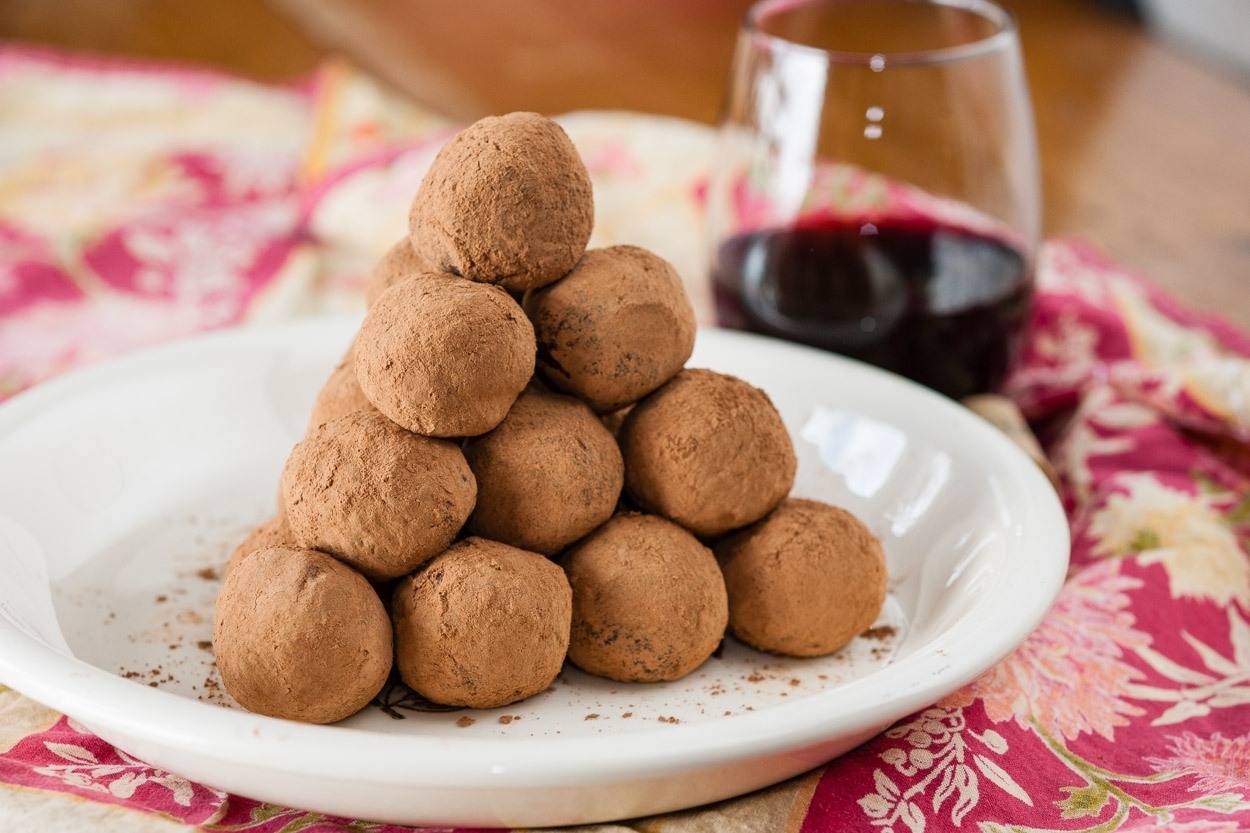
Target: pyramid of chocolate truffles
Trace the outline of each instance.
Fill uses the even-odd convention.
[[[733,376],[686,367],[695,343],[695,315],[674,267],[650,251],[625,245],[587,250],[594,214],[590,178],[572,143],[556,122],[529,112],[482,119],[451,139],[434,159],[412,202],[409,232],[379,259],[366,287],[367,312],[353,342],[316,397],[305,435],[292,449],[281,476],[277,513],[231,552],[214,615],[214,650],[223,685],[249,711],[310,722],[337,722],[369,704],[392,674],[431,702],[462,708],[499,708],[549,689],[567,661],[589,673],[627,683],[678,680],[706,662],[728,632],[755,649],[798,657],[833,653],[873,623],[886,596],[886,570],[880,544],[862,523],[840,508],[790,497],[797,459],[782,417],[764,392]]]

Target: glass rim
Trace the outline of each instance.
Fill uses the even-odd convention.
[[[878,71],[894,66],[929,66],[955,62],[999,52],[1015,43],[1018,37],[1016,20],[1008,10],[990,0],[757,0],[747,9],[740,28],[744,34],[767,42],[775,49],[823,56],[830,64],[859,65]],[[770,13],[800,6],[838,7],[852,2],[900,6],[942,6],[965,11],[979,16],[995,25],[996,31],[970,42],[927,49],[878,52],[825,48],[801,43],[767,31],[761,27],[761,21]]]

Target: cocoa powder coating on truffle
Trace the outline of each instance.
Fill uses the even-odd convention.
[[[420,436],[407,431],[377,413],[356,413],[324,424],[293,448],[282,473],[282,487],[291,532],[301,546],[329,553],[376,580],[402,576],[445,549],[454,539],[472,511],[476,497],[476,482],[459,446],[449,441]]]
[[[296,545],[288,524],[285,512],[280,512],[257,527],[232,551],[223,568],[223,575],[229,575],[240,561],[256,551],[276,546],[292,547]]]
[[[593,199],[590,178],[576,149],[559,124],[538,114],[519,112],[484,118],[457,134],[440,150],[422,181],[410,210],[410,231],[414,250],[442,270],[476,281],[495,283],[513,292],[544,286],[570,271],[584,251],[593,227]]]
[[[567,553],[563,563],[573,591],[573,617],[568,658],[586,672],[620,681],[649,682],[680,679],[702,664],[716,649],[724,634],[728,616],[725,584],[713,554],[688,532],[660,517],[638,514],[620,514],[610,520]]]
[[[774,508],[791,491],[797,467],[796,455],[781,416],[764,392],[737,378],[703,369],[687,369],[639,404],[626,416],[618,437],[625,461],[627,493],[642,507],[673,520],[698,535],[711,537],[757,521]]]
[[[358,712],[382,689],[392,667],[393,645],[390,623],[380,599],[364,577],[328,555],[303,549],[273,547],[259,550],[237,564],[224,581],[215,607],[213,645],[216,663],[226,690],[244,707],[256,713],[314,723],[332,723]]]
[[[623,487],[623,461],[615,439],[586,404],[574,398],[548,393],[533,385],[520,396],[501,424],[489,433],[466,443],[463,450],[478,483],[478,501],[466,527],[471,533],[551,556],[608,520],[613,513]]]
[[[306,430],[307,435],[322,424],[352,413],[365,412],[376,412],[376,409],[364,394],[356,378],[353,355],[355,344],[335,367],[319,392],[314,402]]]
[[[523,305],[534,324],[538,345],[540,373],[553,387],[586,400],[598,413],[613,411],[638,400],[660,387],[681,369],[692,353],[696,329],[696,318],[679,276],[669,263],[641,247],[623,245],[588,251],[568,276],[551,286],[527,294]]]
[[[371,306],[384,291],[394,284],[416,275],[437,273],[441,271],[438,266],[415,251],[410,238],[406,236],[386,251],[373,267],[365,288],[365,300],[367,306]]]
[[[879,614],[886,596],[888,575],[880,542],[858,518],[844,509],[812,500],[787,499],[763,521],[724,539],[715,546],[729,593],[730,629],[738,639],[759,650],[799,657],[822,656],[836,651],[871,626]]]
[[[392,606],[396,644],[396,665],[403,680],[421,695],[436,703],[473,708],[495,708],[521,700],[547,689],[560,672],[568,646],[572,595],[562,569],[542,555],[472,536],[461,541],[400,582],[395,591]]]
[[[501,421],[534,372],[535,344],[532,326],[517,303],[507,293],[497,287],[433,275],[422,275],[394,285],[380,296],[364,318],[356,340],[355,355],[356,377],[367,398],[387,417],[414,433],[439,437],[476,436],[491,430]]]

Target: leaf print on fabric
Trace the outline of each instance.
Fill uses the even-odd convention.
[[[1232,647],[1232,656],[1228,657],[1188,632],[1182,631],[1181,637],[1202,659],[1205,670],[1187,667],[1152,650],[1142,648],[1138,653],[1158,673],[1180,685],[1159,687],[1142,685],[1135,688],[1134,696],[1141,699],[1174,704],[1152,721],[1151,726],[1174,725],[1196,717],[1205,717],[1217,709],[1250,706],[1250,626],[1234,606],[1225,609],[1229,627],[1229,641]]]
[[[1118,561],[1107,561],[1085,569],[1063,587],[1049,615],[1019,649],[965,688],[941,701],[943,706],[965,706],[980,698],[992,722],[1013,721],[1023,729],[1037,723],[1053,736],[1070,740],[1088,732],[1113,741],[1115,728],[1128,725],[1129,718],[1145,714],[1141,708],[1128,702],[1142,673],[1124,660],[1125,653],[1150,644],[1150,636],[1136,629],[1128,592],[1142,587],[1138,578],[1121,575]]]
[[[910,831],[924,831],[927,823],[922,804],[930,807],[935,817],[944,816],[958,827],[980,801],[980,775],[1025,806],[1033,806],[1029,795],[1002,766],[991,759],[1009,751],[1007,741],[991,728],[979,734],[969,728],[962,710],[933,707],[926,710],[909,722],[897,725],[885,733],[885,739],[902,742],[881,752],[878,757],[901,777],[901,786],[885,770],[878,768],[873,773],[874,790],[856,801],[873,826],[893,830],[900,821]],[[981,746],[985,751],[974,751],[971,742]]]
[[[1199,491],[1191,493],[1168,488],[1150,474],[1132,473],[1117,478],[1113,484],[1118,490],[1092,516],[1088,531],[1097,539],[1092,552],[1101,557],[1122,556],[1140,553],[1139,561],[1144,564],[1160,564],[1166,571],[1172,597],[1207,599],[1223,606],[1235,601],[1250,607],[1250,561],[1242,551],[1236,535],[1212,495]]]
[[[63,783],[101,793],[106,793],[117,799],[128,799],[134,796],[137,789],[147,784],[157,785],[169,791],[170,797],[179,806],[190,807],[195,790],[191,782],[177,775],[151,767],[119,750],[115,752],[122,763],[103,763],[87,748],[74,744],[48,741],[43,744],[46,750],[67,763],[46,765],[33,769],[36,774],[60,778]]]

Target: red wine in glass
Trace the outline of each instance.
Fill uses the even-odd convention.
[[[1005,376],[1021,335],[1032,295],[1033,281],[1027,257],[1005,241],[925,219],[889,219],[851,220],[830,216],[805,218],[792,226],[751,231],[722,242],[713,265],[713,284],[719,323],[837,352],[894,371],[954,398],[995,389]]]

